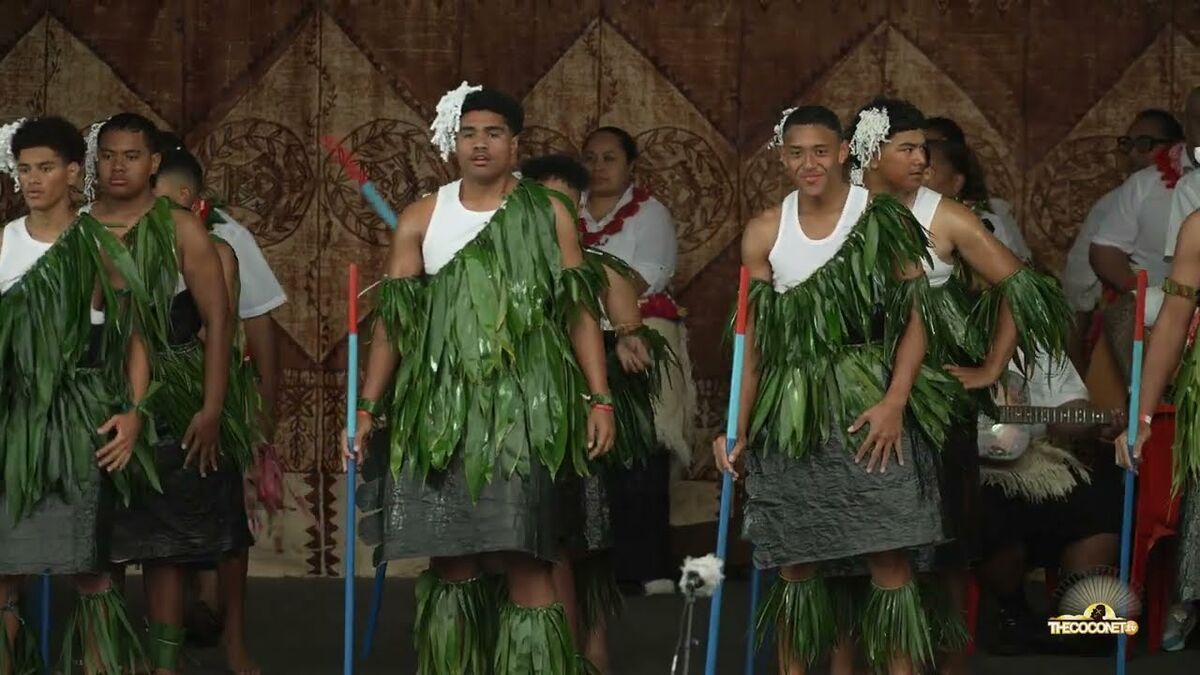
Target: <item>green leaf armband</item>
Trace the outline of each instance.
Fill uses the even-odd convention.
[[[359,414],[369,416],[375,424],[383,424],[386,420],[380,411],[380,403],[376,400],[364,398],[359,398],[357,404],[357,410]]]
[[[612,396],[607,394],[600,394],[594,393],[585,397],[590,406],[608,406],[610,409],[614,404],[614,400]]]
[[[1194,302],[1200,295],[1200,291],[1195,287],[1180,283],[1168,278],[1163,281],[1161,288],[1164,293],[1184,298]]]

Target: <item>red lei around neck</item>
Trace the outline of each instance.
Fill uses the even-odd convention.
[[[1154,156],[1154,161],[1164,185],[1169,189],[1174,189],[1181,176],[1180,166],[1182,162],[1182,153],[1184,149],[1184,144],[1178,144],[1159,150]]]
[[[609,223],[597,232],[589,232],[586,226],[586,221],[583,217],[579,218],[577,226],[585,246],[596,246],[601,245],[609,238],[619,233],[623,230],[626,220],[637,214],[642,204],[651,197],[649,191],[639,186],[634,186],[631,199],[615,213]]]

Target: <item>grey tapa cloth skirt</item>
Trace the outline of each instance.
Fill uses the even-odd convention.
[[[98,572],[106,568],[112,515],[113,487],[96,467],[92,479],[79,498],[70,503],[57,495],[49,496],[36,505],[30,514],[15,523],[0,491],[0,575],[52,574],[59,575]]]
[[[476,500],[472,500],[460,462],[456,458],[446,471],[432,473],[423,480],[406,469],[395,480],[389,471],[388,431],[382,428],[370,438],[362,472],[364,483],[358,490],[358,506],[363,512],[359,533],[364,543],[375,547],[374,563],[403,558],[461,556],[495,552],[522,552],[547,561],[557,560],[565,527],[560,505],[563,496],[550,472],[538,462],[532,462],[530,476],[506,478],[497,473]]]
[[[854,464],[854,449],[847,447],[835,431],[826,445],[814,448],[801,459],[792,459],[779,451],[750,450],[747,458],[745,534],[754,545],[754,563],[761,569],[815,562],[842,562],[865,554],[902,549],[926,549],[945,540],[935,463],[928,446],[906,428],[903,439],[904,466],[891,461],[885,473],[866,473],[865,464]]]

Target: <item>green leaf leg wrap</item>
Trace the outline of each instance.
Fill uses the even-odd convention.
[[[77,606],[67,623],[61,655],[61,667],[64,673],[74,672],[77,665],[90,660],[89,645],[95,644],[99,664],[85,663],[83,670],[87,672],[132,673],[147,663],[147,653],[138,630],[131,623],[123,596],[113,587],[98,593],[80,595]],[[183,637],[183,628],[152,624],[150,630],[153,659],[150,666],[175,670]]]
[[[778,651],[806,664],[811,664],[834,647],[836,637],[834,605],[825,579],[820,576],[798,581],[787,580],[781,576],[774,583],[756,618],[755,630],[757,643],[760,647],[768,630],[773,624],[777,632]]]
[[[494,579],[481,577],[459,582],[448,582],[440,579],[431,571],[427,570],[419,577],[416,588],[417,602],[414,630],[419,675],[488,675],[497,629],[499,593]]]
[[[578,675],[578,662],[563,608],[560,604],[537,608],[520,607],[510,602],[501,609],[500,628],[493,675]]]
[[[865,603],[860,621],[861,641],[868,661],[874,668],[886,668],[895,655],[907,655],[912,661],[914,669],[919,671],[925,665],[933,662],[933,651],[930,635],[930,629],[922,603],[920,592],[915,582],[911,581],[897,589],[884,589],[872,583]]]

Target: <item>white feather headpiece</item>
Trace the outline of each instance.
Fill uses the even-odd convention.
[[[855,165],[851,172],[852,184],[863,185],[863,171],[870,161],[878,157],[882,146],[887,140],[890,134],[890,120],[885,109],[881,108],[872,108],[860,112],[850,146],[851,155],[856,159]]]
[[[687,557],[681,567],[682,573],[679,583],[680,590],[685,596],[702,597],[708,597],[712,595],[723,579],[723,561],[712,554],[698,558]]]
[[[774,128],[774,135],[768,144],[768,148],[782,147],[784,139],[785,124],[790,115],[799,108],[794,107],[784,109],[778,122]]]
[[[109,118],[91,124],[86,137],[86,148],[83,187],[85,203],[92,203],[96,197],[96,191],[98,152],[98,137],[101,129]]]
[[[464,80],[457,88],[446,93],[437,104],[435,118],[430,128],[433,133],[431,140],[432,144],[440,151],[444,161],[448,161],[455,147],[456,137],[460,129],[460,124],[462,107],[466,97],[471,93],[482,90],[482,86],[471,86]]]
[[[17,170],[17,162],[12,150],[12,139],[16,132],[25,122],[27,118],[21,118],[13,122],[0,126],[0,172],[9,174],[13,180],[15,193],[20,191],[19,176]]]

